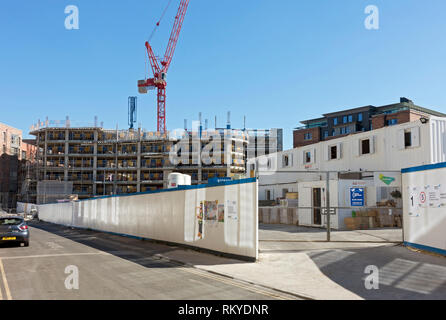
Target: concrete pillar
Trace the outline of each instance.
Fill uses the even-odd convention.
[[[170,170],[163,170],[163,188],[166,189],[168,188],[168,178],[169,174],[170,174],[174,171]]]
[[[44,152],[44,161],[43,165],[44,171],[44,180],[46,180],[47,168],[47,160],[48,136],[48,132],[46,128],[45,129],[45,135]]]
[[[137,191],[138,193],[141,192],[141,128],[138,128],[138,133],[137,152]]]
[[[232,155],[232,140],[229,135],[225,135],[224,142],[224,150],[226,169],[226,176],[229,177],[230,177],[231,173]]]
[[[97,191],[97,186],[96,182],[97,178],[97,162],[98,144],[98,132],[96,129],[94,132],[94,139],[93,158],[93,195],[96,195]]]
[[[68,180],[68,174],[69,158],[68,153],[69,155],[69,131],[67,128],[65,131],[65,143],[64,150],[65,148],[64,157],[64,181],[67,182]]]

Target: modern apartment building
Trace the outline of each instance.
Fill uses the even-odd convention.
[[[399,103],[376,107],[372,105],[325,114],[320,118],[302,121],[303,127],[296,128],[293,133],[293,142],[294,148],[313,144],[346,136],[350,134],[369,131],[381,128],[418,120],[424,117],[428,118],[431,116],[446,117],[446,114],[442,113],[415,105],[412,101],[406,98],[401,98]]]
[[[285,192],[299,192],[298,184],[308,181],[319,181],[324,179],[324,175],[319,173],[326,171],[344,173],[350,173],[393,171],[398,172],[403,168],[446,162],[446,118],[430,116],[431,117],[380,128],[340,137],[334,140],[321,141],[310,145],[302,146],[289,150],[248,160],[248,170],[255,170],[259,176],[259,200],[273,200],[283,197]]]
[[[90,198],[96,196],[142,192],[166,188],[168,183],[168,175],[174,171],[190,175],[194,184],[206,183],[210,178],[221,177],[231,177],[245,174],[246,149],[248,142],[248,134],[239,130],[229,130],[190,132],[186,131],[177,136],[139,130],[108,130],[98,127],[44,127],[37,128],[30,133],[36,137],[36,143],[42,151],[38,153],[38,181],[37,202],[42,202],[41,190],[49,190],[44,185],[51,185],[54,191],[60,181],[60,188],[65,189],[59,194],[68,193],[76,194],[81,199]],[[207,150],[208,161],[201,161],[203,150]],[[172,163],[172,154],[177,155],[181,155],[176,163]],[[209,144],[216,144],[218,139],[219,148],[209,148]],[[66,185],[72,186],[72,190],[67,191]]]

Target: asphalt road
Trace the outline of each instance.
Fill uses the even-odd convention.
[[[90,231],[76,230],[50,224],[32,222],[30,226],[31,241],[29,248],[9,245],[0,245],[0,300],[50,300],[54,299],[69,300],[82,299],[91,300],[167,300],[171,299],[186,300],[251,300],[296,299],[269,289],[238,281],[159,258],[166,251],[179,249],[165,245]]]

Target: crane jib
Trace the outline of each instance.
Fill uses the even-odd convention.
[[[157,131],[165,134],[167,130],[166,125],[166,88],[167,84],[166,79],[166,75],[171,63],[179,37],[190,0],[181,0],[171,33],[165,54],[163,59],[161,62],[155,55],[148,41],[146,42],[146,46],[153,75],[153,78],[145,80],[138,81],[138,89],[141,94],[147,93],[148,90],[156,88],[158,89],[157,100]],[[158,26],[166,11],[170,4],[170,0],[163,14],[157,25]]]

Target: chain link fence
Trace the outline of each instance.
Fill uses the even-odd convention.
[[[259,199],[259,220],[263,229],[269,231],[267,237],[278,237],[282,240],[321,241],[331,241],[402,242],[402,202],[401,173],[397,171],[328,172],[324,171],[278,171],[274,183],[262,183],[262,178],[260,174]],[[288,180],[280,179],[286,175]]]

